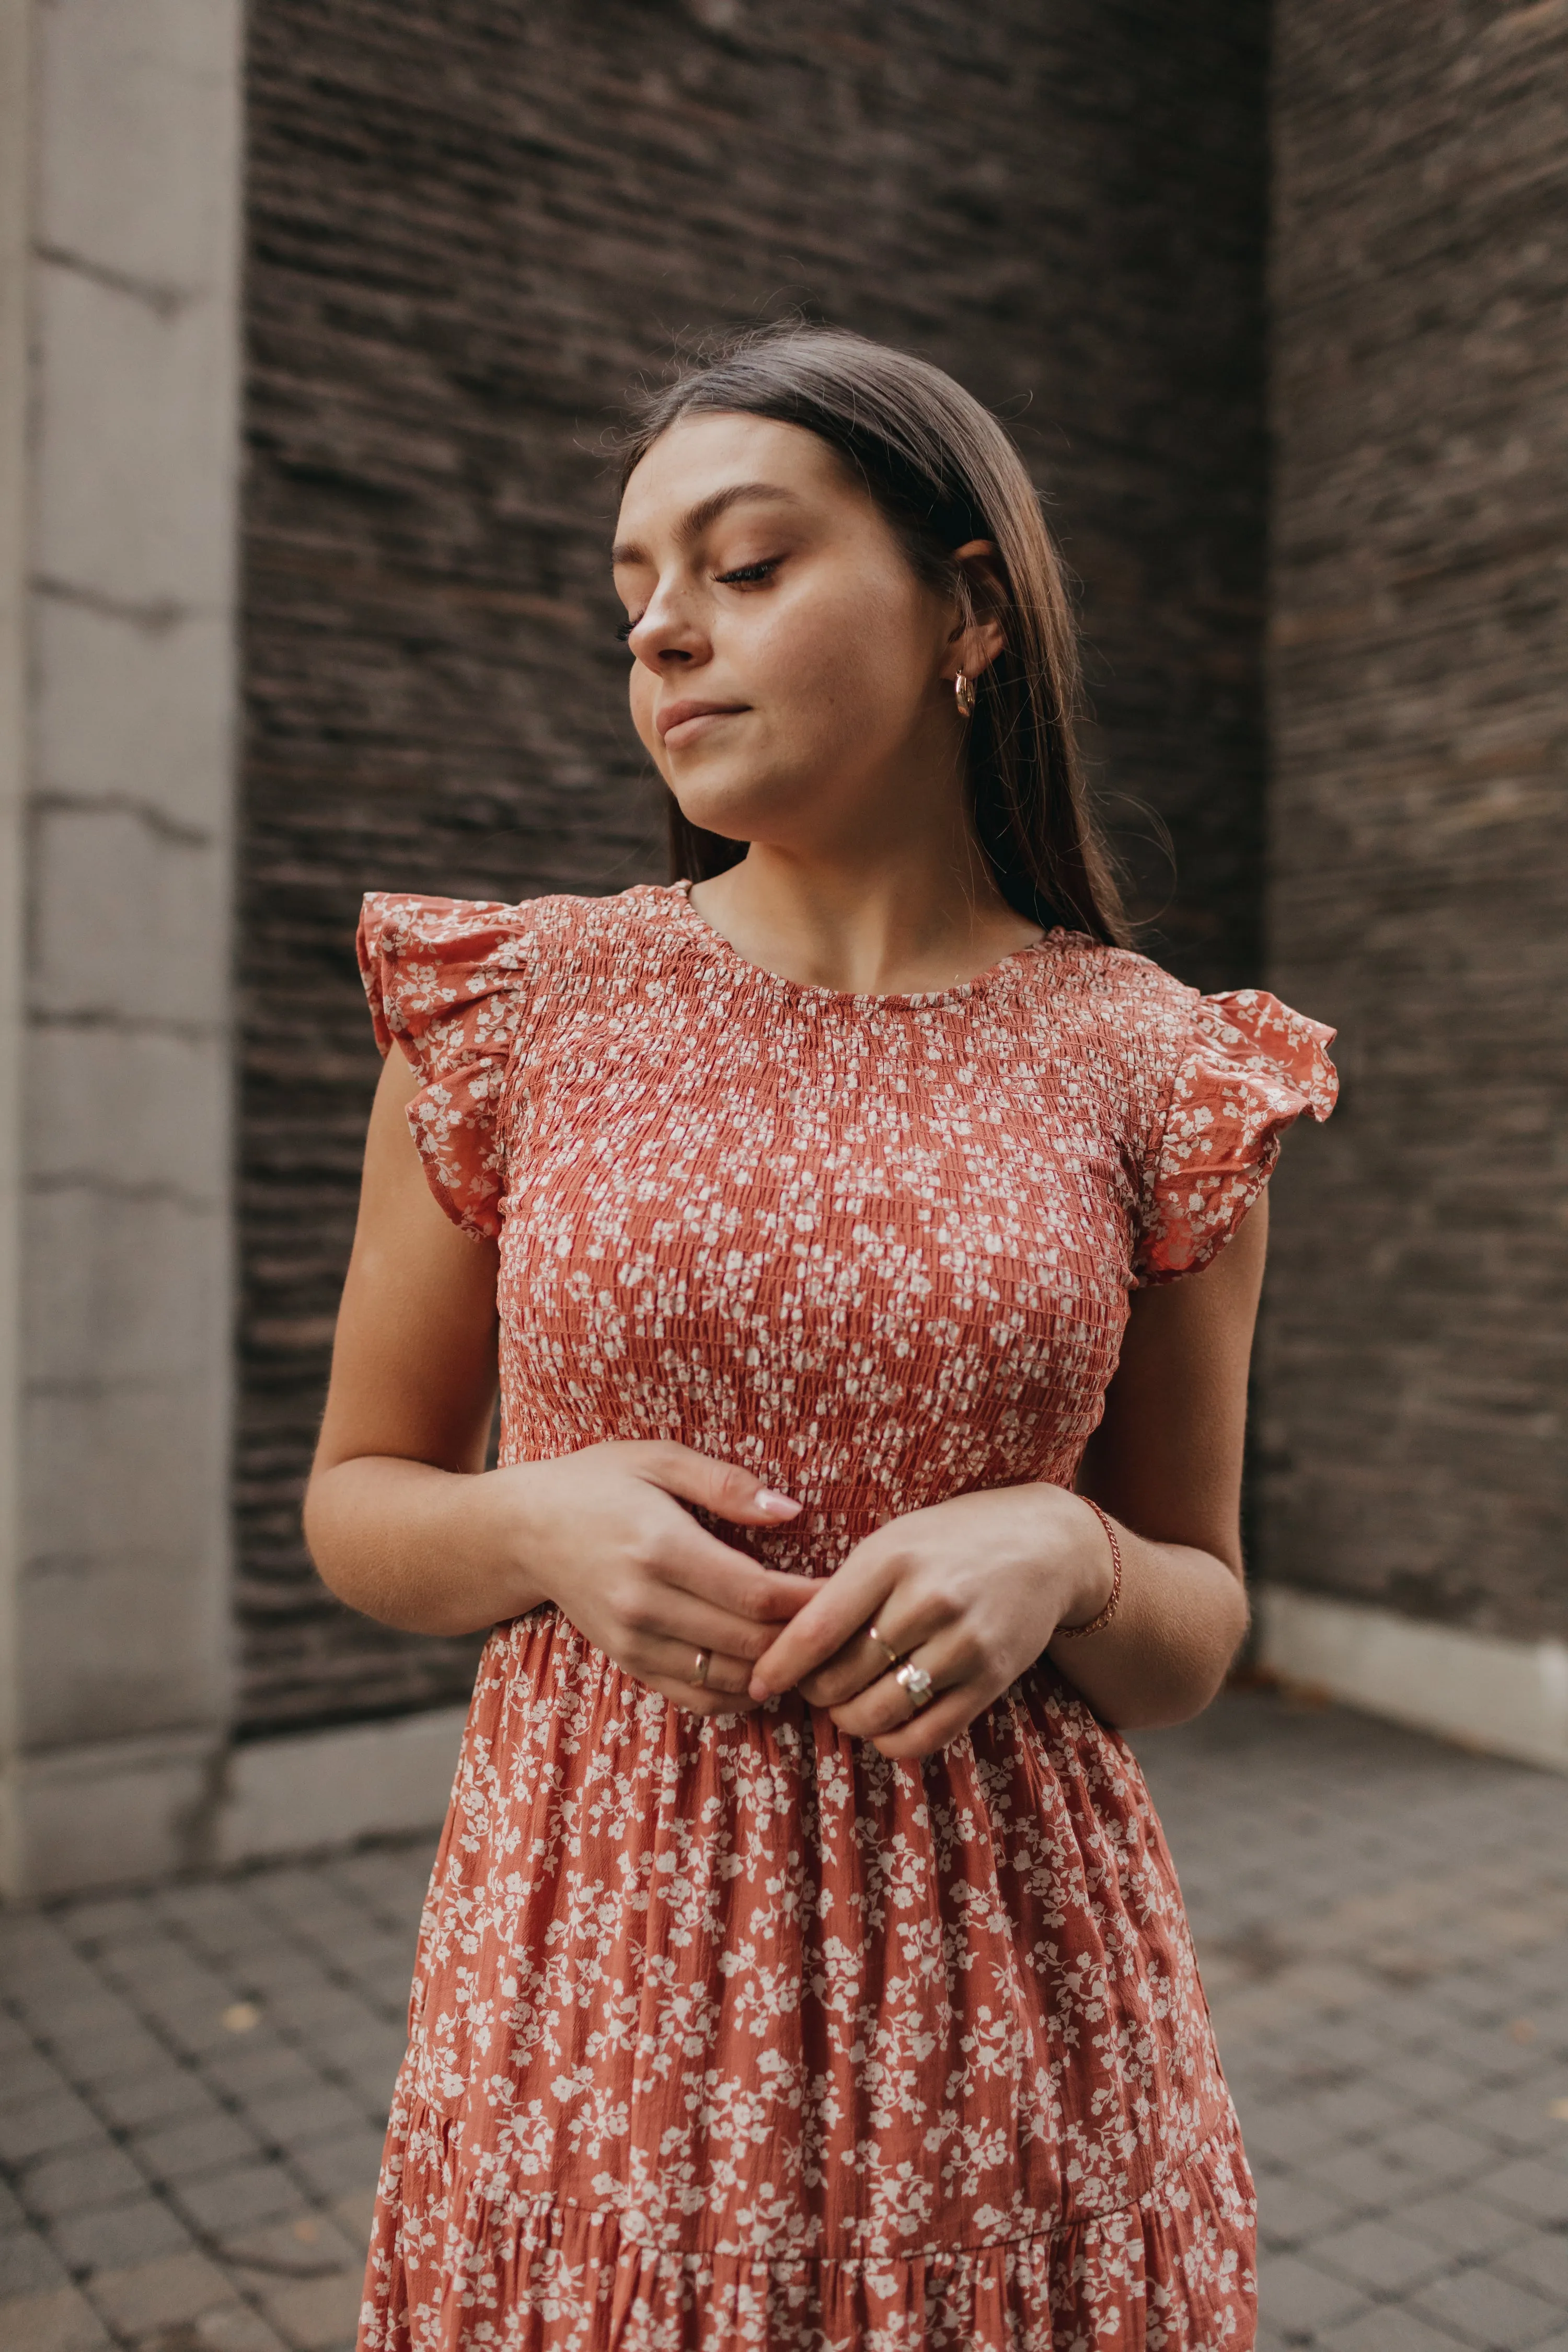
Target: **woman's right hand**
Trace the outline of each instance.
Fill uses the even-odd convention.
[[[522,1585],[549,1600],[616,1665],[684,1708],[703,1713],[750,1711],[758,1704],[747,1693],[752,1669],[788,1619],[819,1589],[820,1580],[765,1569],[700,1526],[681,1503],[692,1503],[740,1526],[788,1525],[802,1507],[742,1469],[670,1440],[599,1443],[563,1457],[492,1471],[485,1482],[504,1517]],[[710,1654],[703,1684],[692,1680],[700,1651]]]

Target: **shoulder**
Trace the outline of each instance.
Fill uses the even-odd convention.
[[[484,966],[520,971],[547,956],[624,941],[630,944],[657,928],[660,903],[668,895],[659,886],[639,885],[610,896],[553,893],[507,902],[380,891],[365,893],[357,932],[362,968],[379,959],[394,964],[422,957],[447,966]]]
[[[1086,934],[1063,930],[1048,935],[1058,955],[1048,971],[1047,1001],[1057,1019],[1064,1018],[1079,1034],[1085,1047],[1130,1071],[1167,1074],[1186,1045],[1201,999],[1199,993],[1142,953],[1099,942]]]

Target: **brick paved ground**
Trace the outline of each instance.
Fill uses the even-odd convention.
[[[1184,1876],[1221,2036],[1260,2184],[1265,2231],[1263,2352],[1293,2344],[1335,2352],[1568,2352],[1568,1785],[1331,1711],[1300,1711],[1252,1694],[1230,1696],[1196,1727],[1140,1740]],[[350,2345],[383,2105],[399,2052],[411,1942],[429,1850],[422,1843],[0,1920],[0,2351],[335,2352]]]

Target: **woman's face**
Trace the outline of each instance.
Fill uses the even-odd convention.
[[[637,466],[623,498],[613,559],[616,584],[628,614],[631,710],[638,733],[689,821],[732,839],[814,847],[847,844],[911,816],[911,794],[955,792],[963,740],[951,682],[960,663],[955,606],[919,581],[894,530],[828,445],[806,429],[743,415],[721,414],[682,420],[665,433]]]

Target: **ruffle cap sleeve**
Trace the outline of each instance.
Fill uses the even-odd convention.
[[[382,1055],[397,1043],[423,1082],[405,1112],[432,1192],[450,1218],[475,1238],[491,1238],[500,1232],[500,1202],[504,1186],[504,1143],[499,1122],[510,1060],[531,1017],[533,945],[525,907],[372,893],[363,899],[357,940],[358,960]]]
[[[1335,1106],[1339,1079],[1326,1050],[1337,1033],[1299,1013],[1265,991],[1250,989],[1195,998],[1185,1052],[1176,1067],[1160,1131],[1145,1171],[1139,1235],[1133,1256],[1134,1286],[1150,1286],[1203,1268],[1219,1253],[1261,1192],[1278,1160],[1283,1131],[1305,1112],[1321,1123]]]

